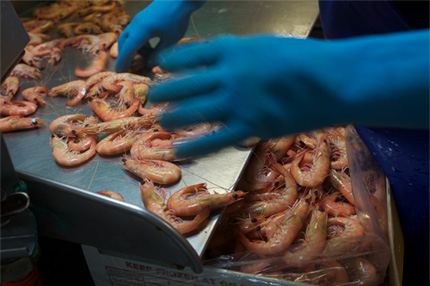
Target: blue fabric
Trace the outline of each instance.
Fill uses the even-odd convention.
[[[395,32],[408,31],[414,29],[406,18],[405,18],[391,1],[376,1],[372,0],[350,1],[339,0],[331,1],[324,0],[319,2],[320,14],[324,34],[327,39],[337,39],[349,37]]]
[[[405,241],[405,248],[403,285],[429,285],[429,255],[429,130],[416,130],[368,128],[361,126],[355,126],[358,132],[384,171],[391,183],[392,191],[397,205]],[[373,34],[382,34],[415,29],[391,1],[319,1],[320,12],[324,35],[329,39],[335,39]],[[415,15],[423,15],[422,10]],[[428,104],[424,103],[428,111]]]

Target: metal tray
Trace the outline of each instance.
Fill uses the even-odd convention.
[[[51,134],[47,126],[34,130],[3,134],[7,146],[19,177],[27,183],[34,213],[38,222],[38,233],[46,236],[94,246],[107,252],[134,257],[158,264],[175,265],[179,267],[189,266],[196,272],[203,271],[200,259],[215,227],[221,211],[213,214],[207,226],[201,231],[185,238],[162,220],[144,209],[139,193],[139,179],[125,170],[120,164],[120,157],[108,157],[97,155],[90,161],[82,166],[69,168],[58,165],[53,158],[49,142]],[[318,14],[317,1],[210,1],[201,9],[194,13],[186,36],[211,36],[228,33],[239,35],[259,33],[281,33],[306,38]],[[239,179],[251,153],[250,149],[235,147],[230,147],[214,154],[180,164],[183,174],[180,182],[168,187],[169,191],[173,192],[185,186],[200,183],[207,183],[209,188],[215,190],[232,190]],[[68,47],[65,57],[58,65],[49,67],[43,70],[41,81],[21,80],[20,91],[35,85],[45,85],[49,88],[76,79],[73,72],[76,65],[85,66],[89,59],[79,51]],[[91,110],[86,102],[74,107],[65,107],[66,98],[49,98],[49,105],[39,109],[35,115],[49,123],[60,115],[78,113],[90,114]],[[150,3],[146,1],[131,1],[125,3],[125,8],[132,17]],[[112,190],[122,194],[126,202],[121,202],[93,193],[102,190]],[[114,60],[108,64],[108,70],[114,70]]]

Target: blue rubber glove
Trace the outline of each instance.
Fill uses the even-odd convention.
[[[172,1],[158,0],[153,2],[142,11],[137,14],[118,39],[118,48],[119,52],[115,67],[117,72],[127,72],[132,62],[134,56],[136,52],[141,52],[148,61],[150,66],[156,54],[160,51],[177,43],[186,33],[192,12],[198,9],[206,3],[206,1],[192,0],[178,0]],[[148,41],[156,37],[160,38],[160,41],[155,49],[151,48]]]
[[[180,71],[178,79],[153,87],[148,99],[153,103],[172,102],[171,112],[163,114],[160,122],[163,127],[172,129],[201,122],[222,122],[225,128],[204,138],[182,145],[178,150],[178,157],[199,156],[239,142],[247,137],[256,136],[265,139],[312,130],[338,124],[354,123],[356,125],[429,129],[429,30],[356,38],[347,40],[325,41],[309,39],[304,40],[263,35],[249,38],[223,37],[204,43],[194,43],[162,53],[159,63],[163,70]]]

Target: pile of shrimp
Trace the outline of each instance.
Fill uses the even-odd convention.
[[[175,144],[207,134],[217,129],[210,124],[200,124],[184,129],[179,129],[169,132],[162,129],[157,123],[157,114],[167,106],[161,106],[150,109],[142,108],[146,96],[138,91],[144,85],[147,92],[148,87],[146,78],[131,74],[118,74],[111,72],[104,72],[92,77],[85,81],[67,83],[49,90],[49,94],[53,96],[57,94],[67,93],[74,89],[83,91],[78,97],[82,98],[86,96],[87,91],[95,90],[90,105],[95,115],[90,117],[83,114],[72,114],[61,116],[51,122],[49,127],[52,134],[50,141],[52,150],[52,156],[60,166],[71,167],[78,166],[89,161],[97,154],[110,157],[121,156],[121,165],[141,180],[140,192],[145,208],[164,219],[182,234],[189,234],[203,228],[211,211],[234,203],[241,200],[245,193],[240,191],[225,193],[209,192],[205,183],[185,187],[177,191],[165,202],[166,189],[160,189],[155,185],[171,185],[177,183],[181,177],[181,169],[176,163]],[[120,194],[114,191],[106,190],[97,193],[119,200],[124,200]],[[130,112],[129,110],[135,104],[131,102],[139,102]],[[112,107],[112,101],[116,101],[117,107]],[[121,110],[119,103],[124,106]],[[108,135],[101,139],[104,134]]]
[[[74,100],[69,101],[65,106],[75,106],[83,95],[84,81],[76,81],[72,84],[68,84],[64,89],[70,88],[65,92],[62,87],[58,87],[58,92],[48,92],[47,86],[34,86],[21,92],[24,101],[13,100],[19,89],[19,78],[41,80],[41,72],[48,64],[55,65],[61,61],[68,46],[72,46],[80,49],[92,57],[91,64],[84,68],[77,66],[75,70],[75,76],[83,78],[88,78],[105,70],[110,55],[117,57],[117,48],[116,41],[130,20],[130,16],[121,8],[123,1],[95,0],[86,0],[84,1],[59,1],[33,9],[31,18],[21,18],[22,23],[30,38],[29,42],[25,48],[21,63],[17,64],[2,84],[0,109],[2,118],[0,120],[0,131],[6,132],[37,128],[46,125],[42,120],[27,116],[35,113],[38,108],[46,105],[45,96],[54,96],[64,92],[75,95]],[[143,87],[143,94],[148,91]],[[135,101],[133,106],[138,106]]]
[[[11,74],[31,78],[37,78],[37,72],[28,72],[28,70],[37,70],[44,67],[48,64],[55,65],[60,62],[67,46],[72,46],[80,49],[93,58],[88,67],[83,68],[76,66],[75,75],[82,78],[87,78],[105,69],[110,55],[116,58],[118,54],[116,40],[130,21],[130,17],[122,7],[123,1],[93,1],[59,1],[34,9],[31,18],[20,18],[30,37],[30,41],[25,48],[25,53],[22,59],[22,65],[14,70]]]
[[[44,86],[37,86],[25,89],[20,95],[25,99],[21,101],[14,100],[14,97],[17,93],[19,89],[19,78],[12,76],[8,76],[2,84],[1,88],[0,103],[0,114],[2,118],[0,118],[0,132],[8,132],[29,129],[34,129],[45,125],[45,122],[37,118],[27,117],[30,115],[35,113],[39,106],[44,106],[45,104],[43,97],[47,95],[48,89]]]
[[[361,255],[371,250],[370,235],[358,219],[352,189],[345,143],[345,127],[335,127],[261,142],[256,147],[252,159],[237,187],[247,193],[243,200],[227,208],[205,254],[208,265],[275,278],[318,285],[376,285],[385,274],[379,272],[378,263],[372,262],[372,255]],[[383,203],[373,194],[369,193],[370,200],[376,210]]]
[[[74,97],[67,102],[65,106],[74,106],[84,99],[91,99],[90,107],[104,121],[128,117],[137,111],[141,114],[160,112],[165,106],[156,106],[150,110],[143,108],[149,86],[152,82],[149,78],[138,76],[134,74],[116,74],[112,72],[105,71],[109,58],[116,58],[118,54],[117,38],[130,21],[130,17],[122,7],[124,1],[114,0],[86,0],[84,1],[59,1],[34,9],[31,18],[21,18],[22,23],[30,38],[22,58],[22,62],[16,65],[2,85],[0,109],[1,109],[0,130],[6,132],[37,128],[46,125],[42,120],[27,116],[35,113],[38,108],[46,105],[45,96],[65,95]],[[80,49],[91,58],[90,64],[84,68],[76,66],[74,71],[75,76],[82,79],[65,83],[48,91],[46,86],[34,86],[21,92],[24,101],[13,100],[19,89],[19,78],[41,80],[42,69],[50,65],[58,65],[64,57],[68,46]],[[130,70],[134,72],[144,68],[143,59],[136,53],[135,61]],[[153,73],[155,78],[165,77],[169,75],[155,67]],[[199,39],[197,38],[183,38],[180,43]]]

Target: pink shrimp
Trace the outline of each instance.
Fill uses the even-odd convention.
[[[171,184],[176,182],[180,179],[181,175],[181,169],[176,165],[172,163],[166,161],[156,160],[142,160],[136,161],[125,155],[121,158],[124,168],[139,177],[143,179],[147,178],[152,181],[159,184]]]
[[[329,141],[332,146],[331,151],[331,160],[330,165],[332,169],[340,170],[348,167],[348,162],[346,149],[345,140],[344,136],[333,134],[328,135]]]
[[[106,90],[118,93],[121,89],[122,88],[117,85],[115,85],[116,82],[125,80],[128,81],[135,83],[143,83],[150,84],[154,82],[151,79],[147,77],[129,73],[119,73],[111,76],[109,76],[103,79],[102,84],[103,88]]]
[[[297,156],[292,163],[291,168],[291,173],[296,181],[300,186],[309,187],[315,187],[323,182],[326,178],[328,174],[330,167],[330,147],[326,137],[321,137],[316,148],[313,153],[313,163],[310,168],[303,169],[299,166],[304,157],[305,152],[302,156]]]
[[[342,194],[348,201],[351,205],[355,205],[354,197],[352,192],[351,179],[348,175],[343,172],[339,172],[335,170],[331,169],[329,173],[329,182],[333,184],[334,187],[342,193]]]
[[[275,180],[279,176],[279,172],[268,167],[267,160],[268,162],[268,155],[267,150],[263,144],[257,146],[255,151],[250,159],[250,161],[247,167],[247,170],[242,181],[241,180],[240,188],[244,189],[250,192],[252,192],[268,188]]]
[[[249,137],[242,141],[237,144],[242,147],[249,148],[253,147],[258,144],[261,140],[261,138],[259,137]]]
[[[104,72],[100,72],[96,74],[95,74],[87,79],[86,82],[87,88],[90,88],[94,86],[99,83],[101,83],[102,79],[108,76],[114,75],[116,73],[111,71],[106,71]]]
[[[120,102],[132,103],[134,98],[135,89],[132,83],[127,81],[122,81],[117,84],[122,87],[120,91],[117,96],[120,98]]]
[[[74,71],[75,75],[78,77],[87,78],[92,76],[105,70],[106,66],[108,62],[108,54],[104,51],[99,51],[95,56],[92,61],[90,65],[83,69],[77,66]]]
[[[42,65],[40,62],[40,59],[35,57],[29,50],[25,49],[24,50],[25,52],[22,58],[22,61],[26,63],[27,65],[32,66],[39,68],[43,66]]]
[[[116,192],[111,191],[107,190],[103,190],[105,191],[97,191],[96,193],[112,198],[120,201],[124,201],[124,199],[122,195]]]
[[[285,154],[295,142],[295,135],[290,135],[292,136],[287,136],[275,139],[271,139],[266,142],[263,143],[269,152],[273,154],[275,156],[275,160],[278,160],[285,155]]]
[[[0,107],[0,112],[2,116],[8,116],[15,115],[24,116],[29,115],[37,111],[37,105],[31,102],[25,101],[13,101],[13,100],[6,103],[1,104]]]
[[[199,124],[196,124],[183,129],[175,129],[173,132],[178,135],[181,136],[188,138],[191,138],[200,136],[207,135],[213,130],[212,127],[211,123],[203,123]]]
[[[140,102],[142,107],[146,100],[146,96],[148,95],[149,90],[149,86],[145,83],[138,83],[133,85],[134,87],[134,96],[135,96],[140,99]],[[166,105],[165,103],[164,105]],[[140,107],[139,108],[140,110]],[[139,112],[140,114],[140,111]]]
[[[95,124],[98,120],[92,116],[88,117],[83,114],[69,114],[71,115],[66,115],[59,117],[52,121],[49,127],[51,133],[56,135],[60,137],[76,137],[79,130],[88,124]]]
[[[79,22],[71,22],[67,23],[58,24],[57,29],[58,32],[62,37],[69,38],[75,35],[74,34],[73,29],[81,23]]]
[[[365,234],[364,228],[361,225],[357,218],[345,217],[333,217],[328,219],[328,229],[332,226],[339,226],[343,228],[341,231],[332,236],[327,240],[327,244],[324,252],[332,254],[333,253],[342,253],[346,251],[351,250],[354,246],[355,241],[353,241],[353,238],[363,237]]]
[[[50,36],[42,33],[28,33],[29,37],[30,37],[30,41],[27,45],[27,46],[38,45],[46,41],[48,41],[52,38]]]
[[[345,266],[349,271],[349,279],[358,285],[378,285],[378,281],[380,278],[377,268],[368,260],[359,256],[358,258],[354,258],[344,261]]]
[[[196,230],[203,224],[208,217],[211,209],[207,208],[203,209],[193,220],[185,222],[181,219],[175,215],[174,211],[168,210],[155,186],[148,179],[144,179],[143,183],[140,186],[140,192],[142,200],[146,209],[151,212],[155,214],[163,219],[182,234],[186,234]]]
[[[304,242],[297,245],[292,245],[288,251],[283,256],[285,263],[291,266],[297,267],[301,267],[311,262],[324,250],[326,238],[327,226],[327,213],[317,205],[313,208],[311,219],[308,226],[307,225],[306,236]]]
[[[0,119],[0,131],[4,133],[14,131],[20,130],[37,128],[43,126],[45,126],[45,124],[42,120],[35,118],[24,117],[16,116],[9,116]]]
[[[89,22],[85,22],[83,23],[79,23],[75,28],[74,26],[73,33],[76,35],[89,34],[93,34],[97,35],[98,34],[102,34],[103,32],[99,26],[94,23]]]
[[[6,96],[10,99],[14,98],[13,97],[17,92],[19,88],[19,80],[17,77],[9,76],[4,81],[1,86],[6,92],[5,91]]]
[[[349,203],[344,201],[343,197],[337,192],[334,193],[324,198],[321,202],[321,208],[325,210],[329,215],[334,216],[345,216],[345,217],[353,215],[356,213],[355,208],[354,206]]]
[[[297,198],[297,185],[293,177],[289,171],[284,168],[280,164],[275,161],[273,157],[270,157],[270,167],[274,169],[282,174],[284,178],[284,182],[283,187],[274,189],[266,196],[265,200],[253,205],[249,210],[252,215],[262,215],[267,217],[282,211],[293,205]]]
[[[266,241],[263,240],[251,241],[243,234],[239,231],[239,240],[246,249],[260,255],[271,255],[278,254],[284,251],[289,247],[296,237],[296,236],[301,229],[308,213],[311,202],[309,198],[304,198],[297,202],[294,208],[293,214],[287,217],[286,219],[279,223],[275,234],[271,238]]]
[[[152,114],[157,115],[161,113],[167,109],[168,105],[168,103],[158,104],[153,104],[150,109],[146,108],[144,108],[144,99],[142,102],[142,97],[140,97],[141,99],[141,105],[139,106],[138,113],[143,115]],[[139,94],[135,87],[135,92],[137,97],[139,97],[138,94]],[[145,96],[145,101],[146,99],[146,94]],[[149,88],[148,86],[148,90],[149,92]]]
[[[132,116],[138,108],[139,104],[139,100],[136,98],[133,99],[132,104],[127,107],[128,103],[124,103],[127,108],[117,107],[113,107],[103,99],[96,99],[98,98],[92,100],[89,104],[92,110],[104,121],[110,121],[115,120]]]
[[[21,77],[33,79],[40,79],[41,75],[41,71],[38,68],[34,67],[24,64],[17,64],[11,72],[10,75],[11,76]]]
[[[28,88],[24,90],[21,94],[24,99],[40,106],[44,106],[46,103],[43,97],[47,95],[48,94],[48,90],[46,86],[36,86],[34,87]]]
[[[39,21],[39,25],[35,27],[35,28],[28,31],[30,33],[36,34],[43,33],[50,29],[55,25],[53,21],[48,20],[44,21],[43,20]]]
[[[78,80],[74,81],[68,82],[67,83],[54,87],[50,89],[48,95],[50,96],[65,95],[69,96],[70,95],[74,96],[72,100],[69,101],[64,105],[69,106],[74,106],[85,96],[86,92],[86,82],[82,80]]]
[[[112,44],[116,42],[118,38],[118,33],[108,32],[106,33],[105,33],[98,35],[100,43],[100,50],[106,50],[110,48]]]
[[[61,46],[62,40],[58,39],[57,39],[47,42],[43,43],[36,46],[27,46],[27,50],[33,55],[35,60],[39,59],[48,58],[51,65],[52,64],[53,65],[57,63],[61,60],[62,56],[62,50],[58,47]]]
[[[124,153],[130,150],[132,144],[138,140],[142,134],[142,133],[134,131],[128,130],[120,130],[106,137],[99,142],[98,143],[96,149],[97,153],[104,155],[115,155]]]
[[[345,268],[339,263],[335,261],[325,260],[327,261],[317,262],[307,267],[301,269],[300,273],[286,273],[280,276],[281,278],[296,282],[315,285],[324,285],[328,286],[343,285],[349,285],[349,281],[348,274]]]
[[[95,149],[96,145],[96,141],[93,137],[92,143],[89,149],[82,153],[75,151],[69,149],[67,142],[53,134],[50,140],[51,142],[51,147],[53,152],[52,155],[57,163],[61,165],[70,167],[79,165],[84,163],[91,159],[96,153]]]
[[[174,210],[177,215],[184,216],[189,216],[196,215],[204,209],[208,207],[213,210],[229,205],[241,199],[246,194],[241,191],[236,191],[220,194],[216,193],[212,194],[208,192],[206,184],[202,183],[199,184],[183,187],[170,196],[167,202],[167,207]]]
[[[111,47],[109,53],[111,57],[116,58],[118,57],[118,42],[115,42]]]
[[[88,137],[78,138],[70,138],[68,142],[68,148],[71,150],[76,151],[83,152],[89,149],[91,146],[94,139],[98,139],[94,136],[86,136]]]
[[[78,132],[78,136],[82,136],[86,134],[95,134],[110,133],[114,133],[120,130],[127,129],[138,129],[141,127],[147,127],[152,126],[155,122],[155,117],[128,117],[106,122],[99,123],[95,124],[90,124],[82,128]]]
[[[136,141],[132,146],[130,152],[133,159],[138,160],[146,159],[172,161],[176,159],[175,151],[173,147],[173,142],[176,137],[170,133],[166,132],[156,132],[159,130],[154,129],[155,132],[147,132]]]

